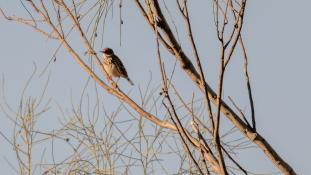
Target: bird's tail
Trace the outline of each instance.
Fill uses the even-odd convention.
[[[134,84],[130,79],[129,77],[125,78],[127,79],[129,83],[133,86]]]

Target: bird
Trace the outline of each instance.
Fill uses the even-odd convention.
[[[105,70],[108,74],[108,75],[112,77],[116,77],[121,78],[119,77],[125,78],[131,85],[135,85],[134,84],[128,76],[128,74],[121,60],[120,59],[114,52],[111,48],[105,48],[101,51],[99,52],[103,53],[103,65]]]

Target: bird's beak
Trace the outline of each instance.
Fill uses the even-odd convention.
[[[104,53],[105,52],[101,50],[101,51],[98,52]]]

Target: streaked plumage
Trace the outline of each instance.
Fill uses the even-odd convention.
[[[128,80],[131,85],[135,85],[133,83],[128,76],[127,72],[122,62],[118,56],[114,54],[113,50],[109,48],[106,48],[101,51],[103,54],[104,59],[103,62],[104,67],[107,73],[112,77],[122,77]]]

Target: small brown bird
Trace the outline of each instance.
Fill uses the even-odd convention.
[[[123,64],[118,56],[114,54],[113,50],[110,48],[104,48],[103,51],[99,51],[103,53],[103,64],[106,71],[109,75],[109,76],[114,77],[118,77],[118,78],[122,77],[128,80],[131,85],[135,85],[134,84],[130,79],[128,76],[127,72]]]

